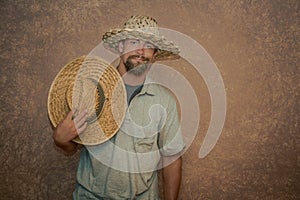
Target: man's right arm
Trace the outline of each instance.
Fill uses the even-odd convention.
[[[64,120],[62,120],[54,130],[53,133],[53,137],[55,145],[60,148],[66,152],[66,154],[72,154],[76,152],[77,148],[77,143],[74,143],[72,140],[78,136],[80,134],[86,130],[87,124],[86,120],[87,118],[87,112],[86,110],[79,113],[74,119],[73,117],[76,112],[72,111],[69,112]]]

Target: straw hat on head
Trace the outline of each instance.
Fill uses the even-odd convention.
[[[120,53],[118,49],[119,42],[126,39],[141,39],[153,43],[157,48],[157,53],[156,60],[174,59],[179,58],[180,51],[178,47],[174,45],[172,41],[168,41],[167,39],[160,35],[156,20],[150,17],[138,15],[135,16],[131,16],[124,25],[123,28],[116,28],[111,30],[103,35],[102,39],[104,42],[104,46],[108,49],[116,53]]]
[[[83,56],[73,60],[62,68],[53,81],[48,94],[48,113],[50,120],[54,127],[55,127],[64,119],[71,109],[76,108],[79,112],[86,108],[88,112],[88,125],[86,131],[72,141],[86,145],[94,145],[102,143],[113,137],[120,127],[125,115],[126,107],[126,94],[124,85],[120,75],[116,69],[101,59],[96,57],[89,57]]]

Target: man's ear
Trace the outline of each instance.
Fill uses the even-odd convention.
[[[122,41],[120,41],[118,47],[119,52],[122,53],[123,53],[124,49],[124,42]]]

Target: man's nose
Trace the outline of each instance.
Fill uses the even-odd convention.
[[[140,42],[136,50],[138,52],[136,53],[143,54],[145,49],[144,50],[145,46],[145,43],[144,42]]]
[[[144,47],[138,47],[140,48],[136,48],[138,49],[136,50],[138,54],[142,55],[144,52]]]

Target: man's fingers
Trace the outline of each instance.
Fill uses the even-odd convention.
[[[72,110],[73,114],[72,118],[73,120],[74,116],[76,116],[78,111],[76,108]]]
[[[75,117],[73,121],[78,135],[80,134],[86,129],[87,125],[87,112],[86,110],[80,113]]]
[[[87,122],[85,122],[81,127],[77,128],[76,127],[77,133],[79,135],[84,132],[87,127]]]
[[[74,114],[74,111],[72,110],[67,114],[66,119],[70,119],[71,120]]]
[[[86,121],[87,115],[87,110],[83,110],[85,111],[80,112],[73,120],[75,124],[79,123],[81,121],[83,120],[81,119],[85,119]]]
[[[82,126],[86,123],[87,119],[87,115],[85,115],[85,116],[80,119],[81,120],[77,120],[75,121],[74,119],[74,122],[76,129],[80,128]]]
[[[74,116],[76,116],[77,110],[78,109],[73,109],[70,111],[69,112],[66,117],[66,119],[73,120]]]

